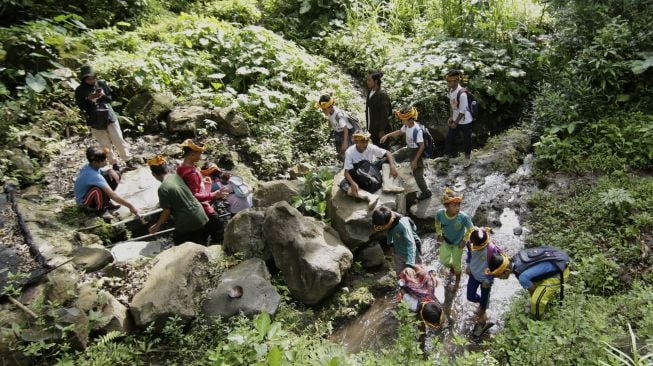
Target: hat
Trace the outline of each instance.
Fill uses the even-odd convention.
[[[369,140],[371,136],[370,133],[362,130],[359,130],[353,133],[352,138],[354,141],[361,140],[365,141]]]
[[[204,144],[200,146],[195,144],[192,140],[193,139],[186,139],[179,145],[183,148],[188,148],[191,150],[198,152],[203,152],[207,149],[207,145],[205,144]]]
[[[95,76],[95,70],[89,65],[85,65],[81,67],[79,75],[79,80],[82,81],[87,77],[91,76]]]

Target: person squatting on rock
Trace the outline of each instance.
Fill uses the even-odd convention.
[[[439,258],[442,265],[450,269],[455,275],[455,288],[459,287],[462,269],[462,250],[473,229],[473,225],[469,216],[464,212],[460,211],[460,206],[463,199],[462,194],[459,194],[447,187],[444,192],[442,202],[445,208],[438,210],[435,215],[435,229],[438,236],[438,240],[441,244]]]
[[[113,145],[128,169],[134,169],[134,162],[129,150],[129,146],[123,137],[121,129],[116,115],[111,106],[112,96],[112,92],[107,83],[103,80],[98,80],[94,70],[91,66],[86,65],[81,67],[79,78],[81,83],[75,90],[75,99],[77,105],[83,113],[87,124],[90,128],[92,136],[96,139],[102,149],[107,149],[107,157],[110,165],[111,163],[115,172],[120,170],[115,156],[112,150]]]
[[[390,169],[390,174],[396,178],[398,174],[391,153],[373,144],[369,143],[370,137],[369,133],[360,130],[353,133],[353,140],[355,145],[349,147],[345,152],[344,169],[344,174],[345,178],[339,183],[339,187],[350,196],[368,200],[370,207],[374,206],[378,197],[372,193],[381,187],[382,182],[381,173],[381,167],[384,162],[388,162]],[[365,181],[370,181],[374,183],[375,188],[371,193],[365,190]],[[369,173],[372,169],[376,176],[371,178]]]
[[[135,215],[139,215],[139,210],[130,203],[114,192],[118,185],[120,180],[120,174],[111,168],[103,169],[107,164],[107,151],[93,146],[86,149],[86,157],[89,163],[82,167],[75,181],[74,188],[75,199],[77,204],[86,210],[93,212],[99,216],[110,220],[112,216],[109,211],[118,209],[121,206],[112,204],[110,200],[113,200],[125,206]]]
[[[401,121],[403,125],[401,129],[387,134],[381,137],[380,141],[383,143],[389,138],[405,135],[406,146],[393,153],[393,156],[397,162],[402,162],[406,160],[410,160],[410,166],[417,184],[421,192],[416,199],[421,200],[430,198],[432,194],[428,188],[424,176],[424,169],[423,154],[425,147],[425,143],[422,128],[417,122],[418,112],[414,106],[405,106],[400,110],[396,111],[395,114]]]
[[[368,90],[365,101],[366,115],[366,129],[370,132],[372,141],[377,146],[387,149],[387,146],[380,141],[381,138],[389,128],[389,121],[392,111],[390,99],[385,90],[381,88],[383,72],[378,71],[371,71],[367,74],[366,83]]]
[[[558,290],[560,291],[560,301],[564,299],[564,286],[560,286],[568,281],[570,273],[569,255],[558,248],[544,246],[524,249],[511,257],[501,253],[493,255],[488,265],[487,274],[502,279],[507,279],[511,273],[515,275],[523,288],[528,290],[530,295],[530,313],[539,320],[546,309],[548,303]]]
[[[491,289],[494,278],[486,273],[488,266],[490,260],[494,254],[500,254],[501,250],[497,245],[490,237],[490,228],[474,228],[467,243],[466,271],[469,276],[467,286],[467,300],[479,304],[479,307],[476,316],[476,324],[484,324],[487,320],[486,310],[488,309]],[[480,295],[477,293],[480,286]]]
[[[175,221],[173,239],[174,244],[178,245],[188,241],[199,244],[206,243],[206,225],[210,221],[202,206],[190,190],[183,179],[178,174],[172,173],[173,168],[162,155],[158,155],[147,162],[152,174],[161,184],[158,189],[159,205],[162,211],[156,223],[149,227],[149,233],[153,234],[159,231],[160,228],[172,215]]]
[[[445,312],[442,305],[444,299],[437,297],[436,290],[438,286],[438,281],[435,270],[431,269],[427,269],[417,263],[414,267],[415,273],[413,277],[408,276],[402,272],[399,276],[399,291],[395,300],[401,300],[408,306],[410,310],[416,313],[418,317],[422,322],[419,326],[420,334],[420,343],[424,351],[425,347],[425,338],[426,329],[439,329],[445,324]]]
[[[211,192],[219,191],[224,187],[227,193],[225,200],[229,206],[229,211],[232,216],[243,210],[253,206],[253,193],[251,188],[240,176],[233,176],[230,172],[219,169],[215,163],[205,163],[202,167],[201,171],[203,176],[210,179],[211,183]]]
[[[471,140],[472,130],[472,124],[473,118],[468,106],[467,94],[460,84],[462,73],[457,70],[451,70],[446,76],[447,85],[449,94],[450,106],[450,112],[448,120],[448,130],[445,143],[445,155],[450,158],[455,157],[454,152],[454,143],[460,131],[463,135],[465,161],[464,166],[467,167],[471,164],[471,156],[472,144]]]
[[[206,145],[198,146],[190,139],[186,139],[181,145],[183,152],[183,161],[177,168],[177,173],[184,181],[194,196],[201,204],[205,212],[209,219],[209,223],[205,227],[213,243],[218,243],[222,242],[224,229],[223,223],[211,204],[212,201],[223,198],[228,194],[226,188],[211,193],[210,187],[205,184],[201,171],[195,165],[200,161],[203,152],[207,149]]]
[[[422,263],[420,252],[420,239],[417,233],[417,228],[411,219],[391,210],[385,206],[379,206],[373,211],[372,220],[375,232],[386,232],[386,236],[387,244],[392,245],[393,251],[393,259],[397,276],[404,274],[410,278],[414,278],[415,274],[414,265]]]
[[[344,160],[344,154],[348,147],[352,145],[352,136],[355,131],[354,125],[350,122],[349,113],[335,106],[335,99],[329,95],[322,95],[319,100],[315,105],[316,108],[320,108],[329,121],[336,152],[341,160]]]

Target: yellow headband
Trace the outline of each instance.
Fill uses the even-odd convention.
[[[485,237],[484,241],[480,244],[476,246],[472,241],[471,249],[472,247],[472,251],[479,251],[485,248],[488,244],[490,239],[490,235],[489,234],[491,229],[489,227],[485,227],[483,228],[478,228],[475,230],[481,231],[485,233]]]
[[[391,214],[390,219],[388,223],[384,225],[374,225],[374,231],[376,232],[380,232],[385,230],[389,228],[392,223],[394,222],[395,216],[393,212],[391,212]]]
[[[157,166],[165,164],[168,161],[162,156],[164,155],[157,155],[153,158],[148,160],[147,161],[148,166]]]
[[[370,134],[366,132],[363,132],[359,133],[355,133],[351,136],[354,141],[359,140],[369,140],[370,136]]]
[[[186,147],[194,151],[200,152],[204,152],[207,148],[207,147],[206,143],[201,146],[195,144],[192,140],[193,139],[186,139],[181,145],[180,143],[181,148]]]
[[[452,75],[450,76],[446,76],[445,79],[447,81],[459,81],[460,79],[460,75]]]
[[[444,192],[443,198],[443,202],[444,204],[457,203],[461,203],[463,199],[463,195],[462,194],[458,195],[454,195],[456,194],[451,188],[447,187]]]
[[[421,304],[420,312],[419,314],[421,319],[424,321],[425,325],[429,327],[434,329],[439,327],[443,324],[444,320],[444,311],[441,311],[441,315],[440,318],[439,323],[435,324],[430,322],[424,318],[423,314],[424,306],[430,302],[424,302],[422,303]]]
[[[416,119],[418,118],[418,112],[415,107],[411,107],[411,109],[407,112],[402,114],[400,111],[395,111],[395,115],[401,120]]]
[[[497,276],[503,273],[507,268],[509,264],[510,260],[508,256],[503,253],[500,253],[503,259],[503,261],[501,265],[493,271],[490,271],[489,268],[485,268],[485,274],[493,276]]]
[[[206,168],[207,169],[201,170],[202,175],[205,176],[209,176],[214,173],[217,172],[221,171],[220,170],[216,164],[212,163]]]
[[[313,105],[317,108],[320,108],[325,109],[330,107],[334,105],[335,104],[335,100],[336,99],[332,98],[331,99],[325,102],[318,102]]]

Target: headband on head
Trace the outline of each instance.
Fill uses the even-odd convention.
[[[383,225],[374,225],[374,230],[375,232],[379,232],[383,231],[387,229],[391,226],[395,219],[395,216],[393,212],[391,210],[389,222]]]
[[[194,151],[200,152],[204,152],[207,148],[207,147],[206,143],[201,146],[195,144],[192,140],[193,139],[186,139],[181,145],[180,143],[181,148],[186,147]]]
[[[447,187],[444,192],[443,198],[443,202],[444,204],[457,203],[461,203],[463,200],[463,196],[462,194],[454,195],[456,194],[451,188]]]
[[[335,98],[330,98],[330,100],[323,102],[316,102],[314,106],[317,108],[320,108],[325,109],[330,107],[334,105],[335,103]]]
[[[460,75],[451,75],[449,76],[445,76],[445,80],[448,81],[459,81],[461,79]]]
[[[148,166],[157,166],[165,164],[167,161],[164,157],[163,155],[157,155],[153,158],[148,160],[147,161]]]
[[[216,172],[220,172],[220,170],[216,164],[215,163],[211,163],[206,169],[201,170],[201,174],[204,176],[209,176],[214,173]]]
[[[405,113],[401,113],[400,111],[395,111],[395,115],[401,120],[416,119],[418,118],[418,112],[415,107],[411,107],[409,111]]]
[[[422,302],[421,305],[419,314],[421,319],[423,320],[426,326],[433,329],[438,328],[443,324],[445,316],[443,311],[441,311],[441,313],[440,318],[438,323],[432,323],[425,319],[423,315],[424,306],[433,301],[429,301],[427,302]]]
[[[489,234],[491,229],[488,227],[484,227],[482,228],[475,228],[474,232],[475,231],[478,232],[479,237],[482,241],[481,244],[477,245],[472,242],[471,249],[472,247],[472,251],[478,251],[484,249],[488,244],[490,239],[490,235]]]
[[[369,139],[371,135],[367,132],[357,132],[352,135],[352,139],[355,141],[356,140],[369,140]]]
[[[504,253],[500,253],[503,259],[503,261],[500,266],[493,271],[490,270],[489,267],[484,270],[485,274],[488,275],[493,276],[497,276],[504,272],[507,268],[510,262],[510,261],[509,257],[505,254]]]

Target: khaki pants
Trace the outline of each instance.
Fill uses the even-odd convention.
[[[108,150],[107,159],[109,164],[113,164],[117,163],[115,155],[112,150],[112,145],[115,147],[119,155],[125,162],[131,159],[131,155],[129,151],[129,147],[123,138],[119,123],[118,122],[108,123],[107,129],[95,129],[91,128],[91,132],[93,136],[98,142],[101,148],[105,148]]]

